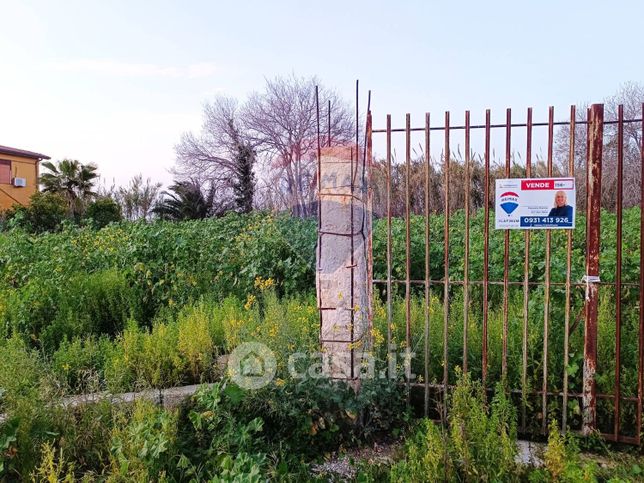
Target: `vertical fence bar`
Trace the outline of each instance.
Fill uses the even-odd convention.
[[[450,111],[445,111],[445,135],[444,158],[444,164],[443,168],[444,172],[445,192],[444,200],[445,204],[444,209],[444,289],[443,312],[443,421],[446,421],[447,414],[448,370],[448,333],[449,311],[449,219],[450,163]]]
[[[509,259],[510,253],[509,249],[510,239],[510,229],[504,230],[504,251],[503,294],[503,323],[502,346],[502,378],[506,383],[507,373],[508,336],[508,320],[509,276]],[[505,156],[505,177],[510,178],[511,142],[511,108],[506,109],[506,142],[505,147],[506,151]]]
[[[636,431],[637,445],[641,444],[642,414],[642,406],[644,403],[644,308],[644,271],[640,268],[639,287],[639,324],[638,347],[638,400],[636,414]],[[642,103],[642,120],[641,127],[642,131],[640,151],[641,152],[640,169],[641,180],[640,187],[640,267],[644,266],[644,103]]]
[[[572,244],[573,230],[567,230],[567,249],[565,299],[564,330],[563,381],[562,421],[562,430],[564,433],[567,429],[568,380],[569,343],[571,296],[571,266]],[[568,175],[574,178],[574,163],[575,151],[576,129],[576,107],[572,105],[570,111],[569,157],[568,162]]]
[[[488,316],[489,264],[489,180],[490,158],[490,144],[491,114],[490,109],[487,109],[485,123],[484,182],[484,250],[483,273],[483,307],[482,336],[482,383],[484,392],[486,388],[488,365]]]
[[[327,146],[330,147],[331,145],[331,100],[328,100],[328,110],[327,115],[328,113],[327,124]]]
[[[465,194],[464,207],[465,211],[464,256],[464,298],[463,327],[463,373],[467,373],[468,367],[468,336],[470,295],[469,278],[469,256],[470,242],[469,238],[470,218],[470,191],[471,187],[470,172],[471,167],[470,150],[470,111],[465,111]]]
[[[374,293],[373,276],[373,190],[372,186],[373,172],[373,122],[371,110],[371,90],[368,91],[367,112],[367,120],[365,146],[365,153],[363,169],[366,174],[361,183],[361,190],[366,196],[367,215],[366,219],[367,227],[367,234],[365,242],[367,243],[367,257],[368,303],[367,311],[368,317],[368,351],[373,352],[374,346],[373,341],[374,337],[373,312],[373,297]]]
[[[542,430],[545,434],[547,430],[547,393],[549,338],[550,287],[551,234],[551,230],[546,231],[545,273],[544,277],[545,281],[544,294],[544,322],[543,345],[543,364],[542,397]],[[554,129],[554,107],[549,107],[548,132],[547,176],[552,178],[553,131]]]
[[[411,171],[411,129],[410,114],[406,113],[406,124],[405,133],[406,137],[405,144],[406,179],[405,188],[405,211],[406,215],[405,219],[406,229],[406,270],[405,293],[405,305],[406,309],[405,314],[406,325],[405,342],[405,351],[411,351],[411,237],[410,220],[411,214],[410,199],[411,187],[410,189]],[[411,386],[411,381],[407,378],[407,396],[409,401]]]
[[[521,411],[521,421],[522,431],[526,430],[527,391],[528,335],[528,320],[529,298],[529,263],[530,241],[530,230],[524,230],[524,271],[523,294],[523,324],[522,347],[522,364],[521,387],[522,396]],[[531,178],[532,146],[532,108],[528,108],[527,112],[526,135],[526,177]]]
[[[355,326],[355,265],[354,205],[355,181],[360,156],[359,139],[359,81],[356,80],[356,103],[355,144],[355,148],[352,153],[351,158],[350,205],[350,234],[351,232],[350,245],[351,252],[350,261],[350,281],[351,285],[350,294],[350,338],[351,342],[350,357],[351,368],[350,369],[351,379],[355,379],[355,350],[354,346]]]
[[[586,292],[584,338],[583,399],[582,432],[587,435],[596,429],[596,383],[595,379],[597,359],[597,334],[598,286],[596,282],[599,276],[600,211],[601,207],[601,182],[604,108],[603,104],[593,104],[590,109],[588,149],[587,178],[587,231],[588,235],[586,246]]]
[[[387,298],[386,302],[387,306],[387,352],[389,377],[395,377],[391,372],[391,366],[392,336],[392,223],[391,200],[392,153],[391,144],[391,115],[387,113],[386,122],[386,152],[387,164],[386,187],[387,232],[387,261],[387,278],[386,282],[387,288]]]
[[[624,114],[623,105],[618,105],[618,112],[617,183],[616,215],[617,219],[616,248],[615,300],[615,318],[616,322],[615,331],[615,366],[614,409],[614,434],[616,441],[618,437],[620,426],[620,409],[621,389],[620,385],[621,353],[621,336],[622,314],[621,308],[622,288],[622,228],[623,206],[622,200],[623,190],[623,180],[624,120]]]
[[[430,293],[430,192],[430,164],[431,160],[430,151],[430,114],[426,112],[425,117],[425,288],[425,300],[424,313],[425,317],[424,326],[424,414],[427,418],[429,411],[429,315]]]
[[[318,85],[315,88],[316,110],[317,142],[317,190],[318,194],[317,201],[317,231],[318,235],[317,246],[317,253],[316,276],[321,271],[321,267],[319,263],[321,259],[321,237],[320,233],[322,224],[321,223],[321,185],[321,155],[320,132],[319,90]],[[322,311],[318,310],[319,320],[319,339],[322,340],[322,326],[323,322],[322,317]],[[320,284],[316,283],[317,298],[318,304],[318,309],[320,308],[321,295],[320,288]]]

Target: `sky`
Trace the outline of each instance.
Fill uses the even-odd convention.
[[[261,91],[266,79],[281,75],[315,76],[354,103],[356,79],[360,79],[362,106],[370,89],[375,128],[384,127],[386,113],[392,114],[395,126],[404,126],[404,114],[410,112],[413,124],[421,124],[425,111],[442,120],[444,110],[451,110],[453,123],[462,122],[464,109],[472,110],[472,123],[483,122],[485,108],[492,108],[492,123],[505,120],[505,107],[512,107],[516,117],[523,120],[527,106],[535,107],[535,120],[545,120],[548,106],[554,105],[557,119],[566,119],[570,104],[597,102],[614,93],[624,81],[644,82],[642,22],[644,1],[541,1],[537,2],[427,1],[241,1],[68,1],[0,0],[0,144],[44,153],[56,160],[67,158],[96,163],[105,184],[124,184],[137,173],[169,185],[175,157],[174,148],[183,132],[200,130],[203,103],[221,94],[244,99],[250,92]]]

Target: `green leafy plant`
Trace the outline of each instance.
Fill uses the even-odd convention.
[[[557,422],[554,419],[550,424],[549,429],[548,444],[543,454],[544,468],[533,471],[530,475],[530,482],[553,481],[560,482],[597,481],[597,467],[595,463],[591,462],[582,462],[580,458],[579,449],[574,437],[570,435],[564,435],[559,430]]]
[[[516,452],[516,412],[506,395],[502,385],[498,385],[491,405],[486,404],[481,384],[472,381],[468,374],[459,374],[459,378],[449,402],[448,425],[446,429],[440,429],[428,420],[422,422],[406,445],[405,458],[392,467],[391,481],[518,481],[520,472],[515,460]]]
[[[175,455],[176,423],[173,414],[157,408],[145,401],[137,401],[130,416],[127,410],[117,417],[116,423],[112,432],[110,465],[112,474],[124,481],[158,481],[166,478],[168,469],[172,468],[172,459]]]
[[[62,449],[60,449],[57,455],[54,447],[47,442],[42,445],[42,454],[41,461],[39,466],[32,475],[32,480],[53,483],[72,483],[75,481],[74,474],[74,465],[67,462]]]
[[[10,478],[24,478],[28,476],[39,460],[41,444],[52,441],[59,432],[60,408],[48,406],[56,401],[58,395],[54,384],[38,354],[28,349],[22,340],[13,338],[0,342],[0,413],[5,414],[7,419],[0,423],[0,463],[2,469],[0,476]]]
[[[93,226],[99,229],[104,227],[111,223],[119,222],[123,218],[119,204],[110,197],[103,197],[93,201],[88,205],[85,213],[85,217],[90,220]]]
[[[61,229],[64,220],[68,219],[67,204],[63,197],[54,193],[48,193],[36,192],[30,198],[30,202],[28,206],[17,205],[4,213],[5,223],[7,228],[20,228],[29,232],[35,233],[54,232]]]

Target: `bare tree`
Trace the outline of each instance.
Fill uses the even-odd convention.
[[[314,210],[317,138],[315,87],[321,83],[315,78],[301,78],[293,75],[288,77],[278,77],[272,80],[266,80],[265,92],[252,94],[244,107],[243,121],[247,135],[262,157],[262,168],[260,176],[268,182],[263,185],[272,192],[264,196],[281,209],[290,209],[295,216],[312,216]],[[335,91],[319,86],[319,95],[321,114],[321,133],[330,132],[332,146],[352,141],[355,134],[354,118],[349,107]],[[328,110],[329,104],[331,108],[330,116]]]
[[[174,173],[179,181],[197,180],[198,184],[209,183],[213,191],[217,193],[217,199],[213,201],[221,206],[229,206],[232,199],[238,211],[247,212],[252,209],[254,189],[253,165],[255,161],[255,147],[249,140],[240,124],[240,111],[236,100],[228,97],[218,97],[211,103],[205,103],[203,113],[204,121],[200,135],[185,133],[176,147],[177,163]]]
[[[623,105],[625,120],[632,120],[641,118],[644,99],[644,84],[628,82],[622,85],[615,94],[604,99],[604,120],[609,122],[604,125],[604,137],[602,183],[602,207],[613,211],[616,207],[617,193],[618,128],[615,122],[618,117],[618,106]],[[637,206],[640,202],[642,133],[641,122],[624,123],[624,169],[622,198],[624,207]],[[577,191],[577,209],[585,209],[586,177],[587,124],[577,124],[575,131],[574,162]],[[562,172],[567,173],[570,144],[570,128],[566,125],[555,134],[555,156]],[[576,121],[586,121],[589,104],[579,104],[576,108]]]

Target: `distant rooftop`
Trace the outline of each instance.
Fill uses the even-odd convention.
[[[49,156],[42,154],[30,151],[9,147],[0,145],[0,154],[19,156],[40,160],[44,159],[47,160],[51,159]]]

